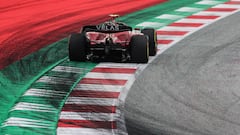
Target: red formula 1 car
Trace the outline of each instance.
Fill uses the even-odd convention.
[[[154,29],[150,28],[142,29],[143,30],[137,29],[133,29],[133,28],[115,20],[119,15],[110,15],[111,20],[98,25],[91,25],[82,27],[81,33],[71,34],[69,38],[69,57],[70,61],[84,61],[89,60],[102,59],[107,60],[105,59],[117,60],[122,62],[127,61],[138,63],[148,63],[149,55],[152,56],[156,55],[157,50],[156,37],[156,33]]]

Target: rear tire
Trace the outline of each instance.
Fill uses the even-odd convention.
[[[148,38],[144,35],[135,35],[133,36],[132,37],[130,42],[131,54],[131,61],[137,63],[147,63],[149,58],[149,53]]]
[[[81,33],[74,33],[76,34],[71,34],[69,38],[69,44],[68,42],[69,48],[69,57],[70,61],[85,61],[86,59],[86,47],[87,43],[85,35]]]
[[[156,41],[157,39],[156,34],[157,36],[155,29],[151,28],[146,28],[141,31],[143,34],[148,36],[149,40],[149,55],[151,56],[155,56],[157,52],[157,45]]]

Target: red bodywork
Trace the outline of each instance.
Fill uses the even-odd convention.
[[[121,44],[123,46],[129,45],[131,37],[134,35],[142,35],[142,33],[138,32],[126,31],[122,31],[124,32],[110,33],[94,32],[88,32],[86,33],[86,37],[90,40],[90,44],[93,45],[102,44],[100,43],[105,43],[105,42],[107,38],[111,38],[114,44]]]

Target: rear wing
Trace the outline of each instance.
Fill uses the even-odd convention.
[[[132,31],[132,27],[124,25],[119,25],[118,28],[110,28],[99,25],[87,25],[89,26],[85,26],[83,27],[81,32],[91,32],[89,31],[94,32],[110,33],[114,33],[126,31]]]

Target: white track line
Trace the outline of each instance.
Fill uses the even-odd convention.
[[[9,118],[4,122],[3,127],[7,126],[11,126],[24,127],[28,127],[43,128],[48,128],[52,127],[50,125],[50,123],[43,122],[43,120],[39,119],[41,120],[36,120],[24,118],[12,117]]]
[[[76,90],[89,90],[96,91],[111,92],[120,92],[123,88],[125,86],[110,85],[106,85],[90,84],[79,84],[73,89]]]
[[[214,7],[215,8],[240,8],[240,4],[236,5],[238,4],[221,4]]]
[[[160,27],[166,25],[164,23],[152,22],[144,22],[139,24],[136,26],[149,27]]]
[[[100,67],[115,68],[132,68],[137,69],[137,68],[139,65],[140,64],[132,63],[133,64],[129,63],[116,63],[104,62],[99,64],[95,67]]]
[[[219,16],[224,16],[229,15],[229,12],[225,12],[213,11],[201,11],[203,12],[199,12],[195,14],[192,15],[207,15],[212,16],[210,15]]]
[[[103,129],[97,128],[99,129],[85,128],[66,128],[60,127],[62,128],[58,128],[57,131],[57,135],[117,135],[117,130],[115,129]]]
[[[167,26],[163,27],[157,30],[161,30],[172,31],[194,31],[199,28],[195,27],[197,28],[191,27],[184,27],[184,30],[182,27],[170,26]]]
[[[132,74],[126,74],[120,73],[122,74],[116,73],[102,73],[94,72],[90,72],[84,77],[87,78],[91,78],[106,79],[113,79],[120,80],[118,79],[123,80],[128,80],[129,78],[135,76]]]
[[[182,36],[178,36],[168,35],[170,36],[164,35],[157,35],[157,38],[163,40],[176,40],[181,39]]]
[[[61,72],[77,73],[83,73],[84,69],[85,70],[87,69],[74,67],[62,66],[56,66],[56,67],[52,69],[52,71]]]
[[[60,97],[65,97],[66,93],[66,92],[57,91],[53,90],[49,90],[41,89],[29,88],[31,89],[27,90],[23,96],[30,96],[45,97],[57,97],[55,96]]]
[[[32,103],[22,102],[17,103],[14,107],[13,107],[11,111],[16,110],[24,110],[31,111],[46,112],[50,112],[54,113],[56,110],[56,109],[49,105],[40,104]]]
[[[93,105],[108,106],[117,106],[118,104],[118,100],[114,98],[96,98],[80,97],[69,97],[65,103],[66,104],[71,104],[86,105]]]
[[[165,14],[161,15],[155,18],[162,19],[176,20],[182,18],[183,18],[183,16],[177,15],[168,14]]]
[[[201,1],[196,3],[196,4],[205,5],[214,5],[222,3],[223,2],[211,0],[204,0],[206,1]]]
[[[202,10],[201,8],[185,7],[181,7],[183,8],[180,8],[174,11],[181,12],[198,12]]]
[[[80,112],[66,112],[62,111],[60,115],[60,118],[58,119],[68,119],[72,120],[70,119],[75,120],[85,120],[100,121],[114,121],[119,117],[117,113],[96,113],[90,112],[92,113]]]
[[[194,19],[184,18],[186,19],[182,19],[175,22],[188,23],[209,23],[213,21],[209,19]]]
[[[38,80],[35,82],[39,82],[51,84],[71,84],[74,82],[70,79],[66,78],[53,77],[49,76],[44,76],[42,77]]]

